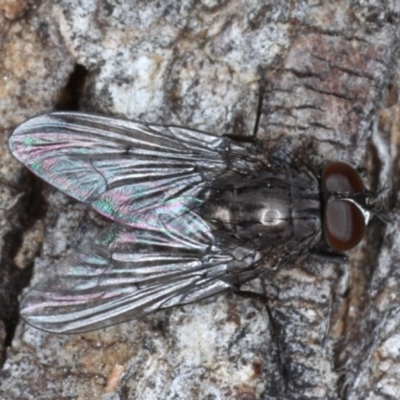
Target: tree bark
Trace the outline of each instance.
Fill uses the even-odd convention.
[[[399,106],[397,92],[399,81],[399,8],[386,2],[337,1],[333,2],[186,1],[180,2],[107,1],[44,1],[39,3],[18,1],[13,9],[8,1],[0,1],[0,94],[2,170],[1,231],[0,291],[4,313],[0,313],[0,339],[9,346],[1,374],[0,397],[10,399],[204,399],[323,399],[400,398],[399,359],[400,296],[399,188]],[[310,256],[305,263],[289,263],[251,282],[246,289],[266,294],[280,337],[273,337],[265,303],[237,297],[229,293],[96,332],[67,336],[39,332],[20,321],[14,334],[18,296],[34,271],[33,284],[57,265],[80,242],[94,236],[107,223],[91,211],[30,176],[9,154],[6,140],[14,127],[30,116],[63,108],[114,115],[152,123],[181,125],[218,134],[251,135],[256,116],[261,68],[266,74],[265,95],[257,137],[303,158],[317,175],[326,162],[340,160],[355,166],[371,191],[383,188],[390,219],[389,225],[373,220],[362,243],[341,264]],[[287,376],[283,377],[280,359],[284,359]]]

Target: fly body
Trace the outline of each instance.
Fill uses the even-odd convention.
[[[295,259],[313,252],[336,254],[354,247],[362,238],[367,222],[374,213],[383,218],[375,204],[376,194],[366,190],[357,172],[347,164],[337,162],[329,163],[319,176],[302,164],[298,165],[287,156],[272,154],[258,141],[245,142],[180,127],[159,126],[81,113],[57,112],[32,118],[17,127],[10,139],[10,148],[14,156],[41,178],[78,200],[91,205],[94,209],[114,222],[91,243],[81,247],[27,293],[21,302],[21,315],[30,324],[42,330],[63,333],[77,333],[108,326],[166,308],[199,300],[246,282],[262,273],[267,260]]]

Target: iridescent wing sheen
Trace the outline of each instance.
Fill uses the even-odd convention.
[[[204,198],[211,180],[226,171],[228,164],[230,169],[245,173],[252,169],[243,147],[226,138],[184,128],[149,125],[125,120],[87,114],[66,112],[57,112],[32,118],[17,127],[9,141],[10,148],[14,156],[40,177],[62,191],[80,201],[90,203],[100,213],[116,221],[133,226],[145,228],[139,214],[148,212],[162,204],[174,203],[178,198],[180,204],[192,208],[199,202],[199,196]]]
[[[75,254],[65,260],[54,273],[46,277],[30,290],[21,302],[21,314],[28,323],[42,330],[60,333],[77,333],[100,328],[119,323],[162,309],[199,300],[251,279],[260,272],[257,266],[262,257],[260,253],[249,248],[235,244],[230,240],[216,239],[209,226],[194,212],[187,209],[178,219],[171,216],[166,210],[142,215],[144,219],[148,217],[153,219],[154,230],[143,230],[124,225],[114,224],[106,230],[93,242],[83,247]]]

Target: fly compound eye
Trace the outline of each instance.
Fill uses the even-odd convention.
[[[324,213],[324,227],[326,239],[331,247],[335,250],[341,252],[349,250],[356,246],[361,240],[364,234],[366,226],[364,215],[358,206],[348,200],[332,199],[326,203]],[[350,165],[340,162],[334,162],[327,165],[324,169],[322,179],[324,189],[330,192],[354,194],[359,193],[365,190],[362,180],[358,173]]]
[[[326,205],[324,219],[325,232],[328,243],[335,250],[341,252],[349,250],[356,246],[362,240],[365,230],[365,220],[363,214],[357,206],[347,201],[339,200],[333,200]]]
[[[334,192],[342,192],[355,193],[364,191],[364,186],[360,176],[359,175],[356,170],[349,165],[345,163],[339,162],[332,162],[325,166],[323,173],[323,183],[326,190]]]

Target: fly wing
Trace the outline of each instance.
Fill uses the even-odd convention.
[[[40,177],[67,194],[82,202],[91,203],[96,210],[109,218],[128,225],[144,228],[138,214],[149,212],[160,205],[179,199],[180,203],[192,208],[203,198],[207,196],[207,187],[212,179],[226,171],[228,164],[230,169],[236,169],[242,173],[252,168],[247,165],[244,148],[226,138],[184,128],[149,125],[125,120],[87,114],[66,112],[57,112],[32,118],[17,127],[9,141],[10,148],[14,156]]]
[[[128,226],[115,224],[106,230],[93,242],[83,247],[60,265],[55,274],[45,278],[32,288],[22,300],[21,315],[31,325],[42,330],[60,333],[77,333],[96,329],[123,322],[162,309],[199,300],[225,290],[235,283],[241,283],[253,278],[257,272],[256,266],[261,258],[260,253],[246,247],[236,245],[230,240],[225,244],[214,236],[208,225],[193,211],[187,210],[177,219],[167,213],[161,212],[157,215],[157,228],[153,230],[142,230]],[[144,218],[156,219],[154,213],[141,215]]]

